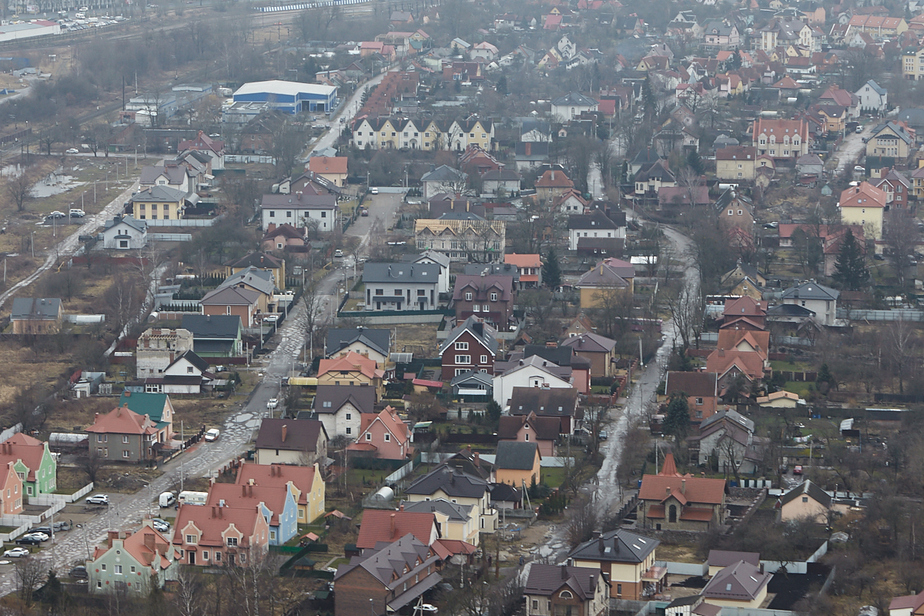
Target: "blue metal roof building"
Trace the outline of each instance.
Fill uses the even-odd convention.
[[[243,84],[233,95],[233,102],[245,102],[266,103],[270,108],[293,115],[305,111],[330,112],[336,107],[337,93],[337,88],[333,86],[276,80]]]

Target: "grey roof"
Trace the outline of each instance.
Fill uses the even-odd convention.
[[[233,286],[226,286],[217,288],[204,295],[198,302],[204,306],[209,305],[213,306],[217,305],[226,306],[232,305],[245,306],[255,306],[258,302],[260,296],[260,292],[250,289]]]
[[[276,286],[273,279],[273,275],[270,271],[258,269],[252,266],[248,267],[238,272],[227,277],[217,288],[219,289],[244,284],[253,288],[267,295],[272,295],[276,289]]]
[[[818,486],[810,480],[806,479],[803,483],[782,495],[779,502],[784,505],[803,495],[807,495],[826,508],[830,508],[832,504],[832,497]]]
[[[522,594],[529,596],[552,596],[565,587],[571,590],[576,597],[583,601],[592,600],[601,581],[602,572],[585,567],[533,563],[530,567],[529,574]],[[603,583],[607,583],[604,577]]]
[[[703,25],[704,34],[713,34],[726,36],[731,34],[733,27],[719,20],[707,20]]]
[[[551,101],[551,106],[594,106],[599,105],[597,101],[578,92],[570,92],[569,94],[556,98]]]
[[[660,160],[660,156],[654,148],[642,148],[636,155],[631,162],[632,165],[650,165]]]
[[[450,331],[444,343],[440,346],[439,353],[440,355],[453,344],[458,337],[467,330],[475,338],[496,357],[498,352],[498,343],[496,337],[496,330],[490,326],[486,324],[480,319],[472,315],[467,318],[464,322],[458,325]]]
[[[363,327],[355,328],[339,328],[329,329],[325,346],[325,353],[328,357],[357,341],[387,357],[390,346],[391,330],[383,329],[370,329]]]
[[[372,552],[366,549],[361,556],[353,557],[348,564],[339,565],[334,580],[338,579],[360,566],[384,586],[395,589],[395,594],[401,593],[398,587],[408,582],[407,578],[411,578],[411,586],[414,586],[413,577],[422,565],[431,561],[436,562],[437,556],[425,545],[409,533],[394,543],[378,542]]]
[[[710,550],[707,562],[710,567],[725,567],[743,560],[753,565],[759,565],[760,559],[760,554],[756,552],[748,552],[717,550]]]
[[[421,262],[428,259],[444,267],[448,268],[451,261],[449,255],[433,250],[428,250],[415,257],[412,256],[411,261],[416,262]]]
[[[481,498],[489,488],[488,482],[482,479],[454,469],[444,464],[416,480],[404,490],[406,494],[431,495],[440,489],[450,497]]]
[[[794,304],[781,304],[768,309],[767,314],[768,317],[796,317],[809,318],[815,316],[815,312],[804,307]]]
[[[784,290],[782,296],[784,300],[788,299],[797,300],[821,300],[825,301],[836,300],[839,296],[839,291],[820,284],[812,280],[813,281],[807,281]]]
[[[616,345],[616,341],[595,333],[585,333],[575,336],[569,337],[562,341],[562,346],[571,347],[577,353],[582,351],[596,353],[607,353],[613,350]]]
[[[519,118],[520,123],[521,135],[535,130],[546,135],[551,135],[551,124],[547,121],[539,119],[529,118]]]
[[[495,484],[491,487],[490,498],[491,502],[519,502],[522,498],[522,492],[518,489],[508,484],[499,483],[501,484]]]
[[[606,215],[602,210],[597,209],[588,214],[570,215],[568,221],[568,229],[617,229],[620,227]]]
[[[773,576],[770,572],[762,572],[759,567],[742,560],[724,568],[715,575],[705,587],[701,594],[707,599],[718,599],[734,601],[750,601],[757,597]]]
[[[424,174],[421,178],[421,182],[426,182],[430,181],[439,182],[463,182],[467,179],[467,174],[445,165],[441,165],[433,170]]]
[[[753,434],[755,427],[754,422],[750,419],[731,409],[723,409],[704,420],[700,425],[700,432],[706,431],[708,427],[727,418],[727,420],[734,421],[749,432]]]
[[[498,275],[511,276],[516,284],[519,282],[520,275],[519,268],[515,265],[507,263],[469,263],[464,265],[463,271],[463,275],[478,276]]]
[[[538,450],[537,442],[500,441],[497,446],[495,461],[495,468],[502,469],[531,470],[535,461],[535,457]]]
[[[887,129],[891,129],[894,134],[897,135],[897,138],[903,140],[906,144],[910,145],[914,142],[911,137],[904,129],[904,128],[892,121],[890,121],[877,125],[873,130],[873,137],[879,138],[879,133]]]
[[[139,180],[139,184],[143,186],[153,184],[158,177],[165,174],[169,185],[183,185],[187,180],[189,172],[187,167],[174,164],[165,166],[146,166],[142,168]]]
[[[510,414],[515,415],[527,414],[532,411],[541,416],[571,416],[575,414],[578,392],[576,388],[551,388],[547,389],[532,387],[514,387],[510,397]]]
[[[469,520],[471,509],[474,505],[465,506],[457,503],[453,503],[443,498],[440,498],[429,501],[409,502],[402,502],[400,505],[404,512],[422,512],[426,513],[435,512],[440,512],[448,516],[449,520],[464,521]]]
[[[519,161],[544,161],[548,159],[551,145],[547,142],[517,142],[515,145],[515,159]]]
[[[131,197],[131,202],[146,202],[154,200],[172,202],[180,202],[185,200],[187,195],[185,191],[180,190],[167,186],[152,186],[140,191]]]
[[[193,333],[194,338],[235,339],[239,336],[242,325],[240,317],[236,315],[214,315],[184,314],[182,318],[181,327]]]
[[[61,299],[57,298],[15,298],[12,305],[11,316],[12,320],[35,319],[48,320],[46,319],[57,320],[61,308]]]
[[[715,208],[719,210],[723,209],[733,202],[741,203],[749,207],[752,205],[751,201],[740,193],[733,187],[727,189],[715,200]]]
[[[568,559],[581,560],[630,563],[642,563],[656,548],[660,544],[659,540],[650,538],[622,529],[619,529],[602,534],[599,538],[588,541],[579,545],[568,555]]]
[[[318,385],[313,404],[313,411],[320,414],[334,414],[348,402],[352,404],[360,413],[373,413],[375,402],[375,388],[366,386],[334,385]]]
[[[209,371],[210,365],[193,351],[186,351],[169,364],[168,368],[173,365],[184,359],[204,373]]]
[[[438,283],[440,268],[438,264],[428,263],[409,264],[403,263],[365,263],[363,273],[363,283]]]
[[[470,381],[475,381],[489,389],[493,387],[493,376],[487,373],[475,370],[471,370],[455,376],[451,381],[451,386],[455,386]]]
[[[107,230],[117,226],[123,224],[141,233],[146,232],[147,224],[145,221],[137,220],[130,216],[116,216],[105,221],[104,230]]]
[[[872,89],[881,96],[887,95],[887,90],[878,85],[874,80],[869,80],[863,85],[868,85]]]
[[[898,120],[905,122],[912,127],[924,127],[924,108],[906,108],[901,110],[898,116]]]
[[[336,195],[330,194],[319,194],[292,193],[288,194],[267,194],[263,195],[261,205],[263,209],[269,208],[278,209],[283,208],[313,210],[332,209],[336,207]]]
[[[326,430],[321,422],[317,420],[306,420],[263,418],[255,443],[256,449],[277,449],[291,451],[316,452],[319,435],[323,435],[324,440],[327,440]]]

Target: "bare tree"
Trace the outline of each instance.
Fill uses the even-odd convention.
[[[36,589],[39,588],[45,579],[47,571],[43,562],[30,557],[17,559],[14,567],[15,577],[19,587],[19,597],[26,605],[31,605],[33,601],[33,595]]]
[[[598,522],[598,507],[593,496],[582,495],[570,502],[567,526],[567,535],[569,544],[573,547],[590,539],[594,530],[596,530]]]
[[[104,458],[98,454],[93,443],[89,442],[87,457],[81,461],[80,467],[85,473],[89,482],[96,483],[99,478],[99,474],[105,462]]]
[[[198,616],[203,613],[201,602],[202,585],[196,573],[189,568],[182,565],[178,567],[176,581],[176,590],[173,595],[173,604],[180,616]]]
[[[892,252],[892,257],[900,287],[904,290],[907,284],[907,272],[913,258],[918,238],[917,228],[911,215],[907,209],[894,209],[890,210],[890,216],[885,231],[885,242]]]
[[[691,289],[689,285],[684,285],[675,293],[668,292],[665,302],[671,314],[671,318],[675,325],[680,336],[684,348],[689,348],[694,341],[697,345],[704,326],[704,299],[698,289]]]
[[[32,184],[34,183],[33,176],[24,169],[18,175],[8,180],[6,184],[6,192],[11,201],[16,206],[16,211],[21,212],[25,210],[26,204],[30,197]]]
[[[917,341],[913,324],[901,318],[890,323],[886,329],[886,340],[891,365],[899,381],[899,393],[904,393],[904,383],[906,372],[913,361],[912,356],[917,347]]]

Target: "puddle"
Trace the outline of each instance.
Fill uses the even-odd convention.
[[[75,181],[75,177],[65,174],[51,173],[40,180],[31,188],[30,195],[34,198],[45,198],[66,192],[72,189],[83,185],[85,183]]]

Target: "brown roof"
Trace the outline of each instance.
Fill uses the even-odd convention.
[[[223,507],[182,504],[178,511],[174,528],[173,545],[184,545],[185,535],[189,534],[193,524],[201,533],[196,545],[204,547],[224,547],[226,542],[221,534],[233,524],[243,535],[239,542],[239,547],[244,548],[251,547],[250,538],[255,532],[263,516],[258,506],[242,508],[238,507]],[[261,539],[265,543],[266,537]]]
[[[669,396],[676,393],[683,393],[688,396],[709,398],[718,396],[717,381],[717,374],[710,372],[689,372],[669,371],[666,376],[666,386],[665,393]]]
[[[256,449],[278,449],[292,451],[315,452],[320,434],[327,440],[326,430],[319,420],[263,418],[255,443]]]
[[[656,475],[644,475],[639,493],[639,499],[647,501],[662,503],[669,497],[675,497],[683,504],[700,504],[717,505],[723,502],[726,484],[722,479],[701,478],[690,475],[681,476],[677,474],[660,474]],[[662,473],[668,470],[668,460],[665,458],[665,468]],[[671,465],[673,460],[671,455]]]
[[[309,161],[308,167],[310,171],[320,174],[347,174],[348,157],[311,157]]]
[[[887,196],[885,191],[874,186],[868,182],[864,181],[857,186],[849,188],[841,192],[839,203],[839,207],[883,208],[886,206]]]
[[[366,509],[363,513],[359,534],[355,546],[360,549],[374,548],[378,542],[393,542],[410,533],[423,544],[429,546],[434,535],[433,529],[436,525],[436,520],[433,513],[425,512],[413,512],[371,509]]]
[[[209,506],[230,506],[246,508],[262,503],[272,512],[271,525],[278,525],[280,515],[284,509],[290,490],[287,486],[262,485],[240,485],[224,483],[214,483],[209,490],[207,504]]]
[[[105,415],[96,414],[94,424],[86,428],[86,432],[104,434],[153,434],[157,432],[157,428],[147,415],[142,416],[125,407],[117,407]]]
[[[751,380],[762,378],[764,371],[764,359],[759,353],[717,349],[707,357],[706,368],[707,372],[716,372],[721,379],[734,365]]]
[[[572,189],[574,184],[563,170],[547,170],[535,183],[535,188],[563,188]]]
[[[766,317],[767,303],[763,301],[759,302],[747,296],[744,296],[733,300],[727,300],[724,307],[723,313],[725,316]]]
[[[382,371],[378,370],[375,360],[369,358],[351,351],[344,356],[333,359],[322,359],[319,363],[318,376],[322,376],[328,372],[335,371],[359,372],[365,376],[371,379],[383,376]]]
[[[556,417],[538,416],[533,412],[531,412],[527,415],[509,416],[502,416],[499,421],[498,431],[497,434],[499,439],[516,439],[519,431],[527,422],[536,433],[536,438],[543,440],[556,440],[559,435],[560,420]]]
[[[716,349],[732,350],[736,348],[742,341],[746,342],[759,352],[766,358],[768,352],[770,340],[770,331],[753,331],[749,329],[739,329],[730,328],[720,330]]]
[[[291,482],[300,492],[298,503],[304,506],[308,501],[308,495],[312,490],[318,465],[310,466],[278,465],[280,464],[264,465],[252,463],[245,463],[239,468],[236,480],[236,484],[244,484],[252,482],[258,486],[283,486]]]

